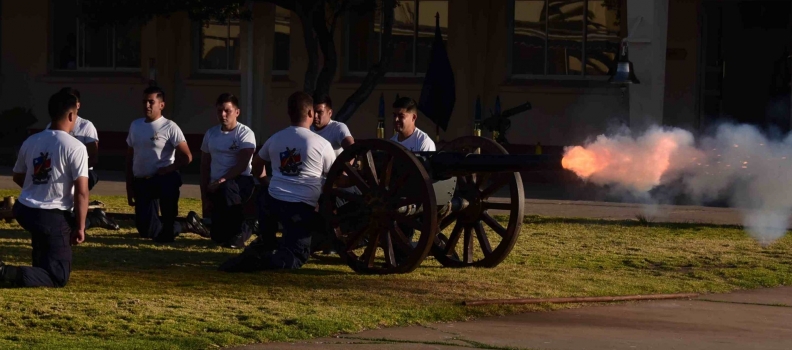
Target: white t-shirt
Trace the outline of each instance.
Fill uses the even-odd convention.
[[[28,207],[43,209],[56,209],[70,211],[74,203],[73,191],[74,181],[79,177],[88,177],[88,157],[86,147],[81,142],[64,131],[56,130],[45,130],[27,138],[22,145],[13,172],[26,174],[19,201]]]
[[[398,135],[397,133],[392,136],[391,140],[395,141],[410,150],[414,152],[423,152],[436,151],[436,147],[434,142],[429,135],[422,131],[416,127],[412,135],[411,135],[406,139],[402,141],[398,141]]]
[[[98,137],[98,133],[95,127],[92,122],[77,115],[77,117],[74,128],[70,134],[84,144],[95,142],[99,141]],[[45,129],[49,129],[52,123],[48,123]]]
[[[205,133],[200,151],[211,154],[210,175],[211,181],[215,181],[221,177],[237,164],[237,156],[241,149],[256,149],[256,142],[254,133],[250,128],[238,122],[237,125],[232,131],[221,131],[221,124],[211,128]],[[248,161],[248,167],[239,175],[246,176],[251,175],[251,171],[252,157]]]
[[[352,136],[347,126],[343,123],[332,120],[323,128],[318,131],[312,124],[311,130],[325,139],[330,143],[334,150],[336,156],[343,152],[342,142],[346,137],[350,137]]]
[[[328,141],[306,128],[292,126],[278,132],[268,139],[259,151],[258,156],[266,161],[272,162],[272,175],[269,187],[269,193],[273,198],[288,202],[302,202],[316,207],[321,192],[324,179],[336,157],[331,145]]]
[[[81,142],[85,144],[91,143],[99,141],[98,137],[98,133],[93,123],[86,119],[77,116],[74,128],[69,134],[76,138]],[[52,123],[48,123],[45,129],[49,129]],[[93,169],[93,167],[89,167],[89,169]]]
[[[137,177],[146,177],[155,175],[159,168],[168,166],[174,163],[175,157],[175,149],[178,144],[185,142],[185,138],[181,130],[176,123],[163,116],[152,122],[148,123],[146,118],[141,118],[132,122],[129,131],[127,139],[127,144],[134,149],[133,166],[133,175]]]

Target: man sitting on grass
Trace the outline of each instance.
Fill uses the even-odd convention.
[[[64,287],[69,279],[72,261],[71,245],[82,243],[85,239],[86,219],[89,198],[88,181],[88,156],[85,145],[70,135],[77,121],[77,98],[71,94],[60,92],[50,98],[48,108],[52,123],[50,128],[31,136],[23,143],[13,170],[13,181],[23,189],[13,208],[13,214],[19,224],[32,235],[32,266],[9,266],[0,261],[0,282],[19,287]]]

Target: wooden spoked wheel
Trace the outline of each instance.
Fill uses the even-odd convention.
[[[437,212],[435,196],[429,176],[420,161],[410,152],[398,144],[388,140],[373,139],[357,141],[339,155],[329,171],[323,190],[321,212],[336,238],[336,250],[344,261],[354,270],[361,273],[389,274],[410,272],[419,266],[428,254],[437,231]]]
[[[482,172],[457,177],[457,186],[454,196],[467,200],[468,206],[461,210],[440,219],[437,239],[433,243],[433,255],[443,266],[450,267],[495,267],[505,259],[513,248],[518,238],[523,218],[524,206],[524,198],[523,185],[520,174],[516,172],[508,172],[492,173]],[[502,146],[490,139],[473,136],[465,136],[451,141],[443,145],[441,151],[500,155],[508,153]],[[495,218],[496,214],[508,216],[508,223],[505,227]],[[492,198],[497,193],[508,195],[508,201]]]

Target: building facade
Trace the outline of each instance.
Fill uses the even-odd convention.
[[[627,126],[637,130],[652,125],[678,126],[700,133],[709,123],[731,113],[758,114],[760,102],[748,107],[736,101],[745,94],[766,104],[769,95],[741,87],[750,77],[729,81],[731,62],[744,66],[752,56],[733,48],[724,48],[723,42],[739,41],[758,50],[768,80],[775,76],[772,68],[789,46],[789,1],[627,0],[400,0],[394,24],[395,48],[391,70],[347,124],[356,138],[374,138],[379,96],[384,95],[388,106],[397,95],[418,98],[431,51],[436,13],[440,15],[440,22],[456,81],[456,103],[448,130],[440,135],[444,140],[472,133],[476,97],[481,97],[485,118],[499,96],[503,110],[530,101],[532,110],[513,117],[507,139],[516,145],[542,144],[546,149],[576,144],[616,127]],[[221,23],[193,23],[184,12],[153,19],[144,25],[91,29],[79,24],[73,0],[0,0],[0,112],[16,107],[30,108],[38,119],[35,129],[47,124],[46,99],[63,86],[74,86],[82,92],[82,116],[94,122],[100,132],[102,155],[124,150],[124,137],[131,121],[143,115],[141,93],[152,79],[166,91],[165,116],[176,121],[187,135],[191,148],[197,153],[203,133],[216,123],[213,102],[218,95],[227,91],[239,96],[242,110],[241,121],[255,129],[260,145],[270,135],[288,125],[285,102],[291,93],[301,89],[308,58],[298,17],[288,11],[264,2],[252,2],[252,21]],[[330,93],[337,110],[358,87],[370,65],[379,59],[381,13],[345,16],[334,33],[339,67]],[[623,87],[607,83],[608,68],[617,56],[621,40],[626,38],[640,84]],[[790,116],[788,104],[774,113],[788,131]],[[419,116],[419,127],[434,135],[434,124]],[[758,116],[735,118],[745,122],[762,122]],[[730,22],[742,29],[725,30]],[[386,131],[391,129],[392,121],[386,117]]]

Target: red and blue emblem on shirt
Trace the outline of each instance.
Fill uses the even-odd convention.
[[[33,170],[32,179],[34,184],[45,184],[49,182],[50,173],[52,169],[51,166],[51,160],[49,156],[48,152],[40,152],[40,156],[33,159]]]
[[[301,161],[301,156],[298,152],[296,148],[292,149],[286,147],[286,151],[279,153],[280,163],[279,169],[282,174],[286,176],[297,176],[302,172],[300,167],[303,163]]]

